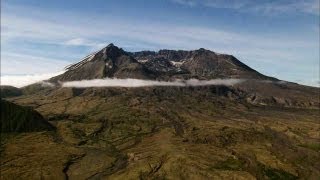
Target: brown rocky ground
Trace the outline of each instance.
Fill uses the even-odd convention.
[[[231,100],[226,96],[221,96],[209,89],[201,90],[194,88],[153,88],[93,88],[81,89],[63,88],[50,91],[42,91],[36,94],[17,97],[7,99],[18,104],[32,106],[54,125],[58,129],[53,132],[37,132],[17,134],[2,134],[1,157],[1,179],[320,179],[320,136],[319,109],[287,108],[289,107],[253,105],[241,100]]]

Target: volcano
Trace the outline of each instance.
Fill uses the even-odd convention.
[[[300,85],[264,75],[244,64],[232,55],[220,54],[203,48],[191,51],[171,50],[128,52],[110,43],[104,48],[67,67],[64,73],[48,80],[44,83],[33,84],[19,89],[11,87],[2,88],[1,103],[6,105],[0,116],[5,117],[1,122],[1,179],[179,179],[318,179],[320,175],[320,157],[319,88]],[[84,86],[64,86],[65,83],[103,82],[110,79],[131,83],[138,81],[147,81],[151,84],[167,83],[167,86],[121,86],[111,87],[106,84],[98,87]],[[202,85],[187,86],[172,86],[176,82],[201,82]],[[211,84],[206,82],[221,81],[240,80],[230,84]]]
[[[197,50],[189,51],[161,50],[158,52],[149,51],[133,52],[127,52],[113,44],[110,44],[102,49],[85,57],[80,61],[67,67],[65,73],[52,79],[54,81],[69,81],[89,79],[114,78],[152,79],[163,80],[178,79],[188,79],[192,78],[203,79],[230,78],[261,79],[259,80],[277,80],[274,78],[268,77],[259,73],[241,62],[232,55],[220,54],[201,48]]]

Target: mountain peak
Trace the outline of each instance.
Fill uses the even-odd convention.
[[[106,46],[106,48],[116,46],[112,43],[110,43],[110,44]]]
[[[97,55],[98,57],[100,53],[100,57],[102,54],[102,59],[106,59],[109,58],[113,59],[120,56],[124,54],[127,54],[123,49],[116,46],[112,43],[111,43],[97,53]]]
[[[208,51],[204,48],[199,48],[198,51]]]
[[[68,81],[90,79],[100,79],[108,77],[126,78],[130,77],[143,79],[150,78],[151,75],[145,67],[134,59],[129,53],[111,43],[107,46],[100,50],[87,56],[80,61],[67,67],[65,73],[55,77],[51,79],[53,82],[58,81]]]

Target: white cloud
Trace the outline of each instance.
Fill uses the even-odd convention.
[[[244,0],[204,0],[200,1],[196,0],[172,0],[173,2],[192,7],[197,6],[203,6],[216,8],[231,9],[242,12],[252,12],[261,14],[262,13],[275,15],[273,14],[290,13],[294,12],[307,13],[317,15],[319,15],[319,0],[298,0],[292,1],[288,0],[276,1],[266,1]]]
[[[88,80],[76,81],[62,82],[62,86],[65,87],[75,87],[79,88],[96,87],[136,87],[157,86],[181,86],[179,87],[188,86],[201,86],[220,85],[224,85],[231,86],[244,81],[245,80],[239,79],[224,79],[202,80],[193,79],[187,80],[178,80],[169,82],[165,81],[154,81],[150,80],[134,79],[124,79],[108,78],[106,79],[100,79]]]
[[[42,81],[58,75],[63,73],[63,71],[55,73],[40,74],[26,75],[1,75],[1,85],[8,85],[20,88],[34,83],[42,83]],[[43,85],[49,86],[52,84],[45,83]]]
[[[71,39],[65,42],[66,45],[76,45],[74,46],[83,45],[88,45],[89,43],[88,44],[87,40],[80,38],[73,38],[75,39]]]
[[[103,43],[100,43],[88,40],[89,39],[79,38],[75,38],[68,40],[63,43],[64,45],[77,46],[85,46],[90,47],[95,49],[95,50],[103,47],[107,44]]]

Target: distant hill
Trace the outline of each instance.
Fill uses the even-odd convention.
[[[18,88],[11,86],[0,86],[1,95],[1,99],[2,98],[10,97],[19,96],[23,94],[21,90]]]
[[[30,132],[39,131],[54,130],[54,127],[43,118],[43,116],[36,111],[29,107],[25,107],[21,106],[15,104],[2,99],[1,100],[1,125],[0,123],[1,128],[0,128],[2,133],[7,132]]]

